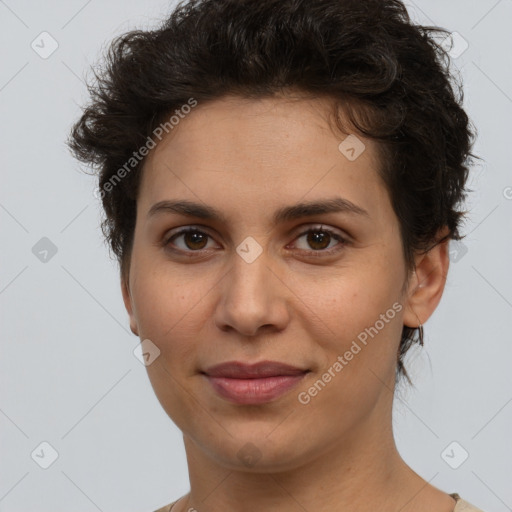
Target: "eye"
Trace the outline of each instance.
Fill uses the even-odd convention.
[[[199,251],[211,248],[207,246],[208,242],[211,237],[206,233],[192,226],[182,229],[165,240],[164,246],[168,246],[173,245],[177,247],[178,251],[183,252],[199,252]],[[182,244],[178,244],[174,243],[175,241],[181,239]]]
[[[319,256],[336,252],[343,249],[343,246],[349,242],[338,233],[328,228],[321,226],[318,227],[310,228],[299,235],[296,240],[299,240],[305,236],[305,242],[301,248],[299,243],[299,249],[300,249],[305,251],[314,256]],[[332,245],[333,242],[339,242],[336,244]],[[308,245],[310,248],[303,246]]]

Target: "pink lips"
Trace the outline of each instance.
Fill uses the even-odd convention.
[[[235,361],[231,361],[208,368],[204,373],[206,377],[216,392],[233,403],[242,404],[259,404],[268,402],[280,396],[296,385],[309,371],[281,363],[270,361],[264,361],[250,365]]]

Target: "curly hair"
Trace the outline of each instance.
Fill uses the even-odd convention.
[[[100,195],[105,215],[101,225],[103,233],[118,261],[122,278],[127,280],[136,218],[136,201],[144,159],[132,157],[168,117],[193,101],[203,104],[229,94],[249,98],[269,97],[293,88],[313,97],[333,98],[336,124],[347,134],[349,129],[375,141],[381,158],[379,173],[385,184],[399,222],[404,258],[408,271],[414,268],[414,255],[448,238],[461,240],[460,225],[467,212],[458,210],[467,193],[465,186],[476,132],[463,108],[463,89],[450,70],[450,59],[445,43],[450,33],[443,28],[413,24],[402,1],[396,0],[189,0],[178,4],[168,18],[155,30],[133,30],[114,39],[108,48],[103,64],[93,68],[94,80],[88,86],[91,100],[72,129],[67,144],[76,158],[98,169]],[[404,325],[397,357],[397,380],[403,375],[411,383],[402,359],[413,343],[423,344],[422,336],[416,338],[417,329]],[[438,240],[439,229],[448,227],[448,235]],[[126,161],[131,161],[131,169],[126,169]]]

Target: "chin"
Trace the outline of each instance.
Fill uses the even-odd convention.
[[[194,438],[195,442],[200,445],[204,453],[209,453],[216,462],[229,470],[238,471],[244,471],[257,473],[280,472],[290,470],[306,463],[313,458],[318,450],[313,446],[305,446],[302,436],[296,438],[284,429],[278,435],[275,422],[264,429],[271,434],[262,433],[262,429],[247,425],[247,429],[235,427],[236,437],[231,437],[224,429],[220,437],[209,435],[204,439]],[[226,430],[231,433],[233,426],[225,423]],[[201,431],[200,436],[204,438],[205,433]]]

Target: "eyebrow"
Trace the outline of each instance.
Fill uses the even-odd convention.
[[[330,199],[298,203],[298,204],[281,208],[274,213],[272,221],[276,224],[301,218],[330,213],[343,213],[370,217],[369,213],[364,209],[348,200],[340,197]],[[147,216],[148,218],[163,213],[175,213],[187,216],[227,223],[226,219],[222,213],[212,207],[202,204],[186,200],[173,201],[165,200],[154,204],[149,210]]]

